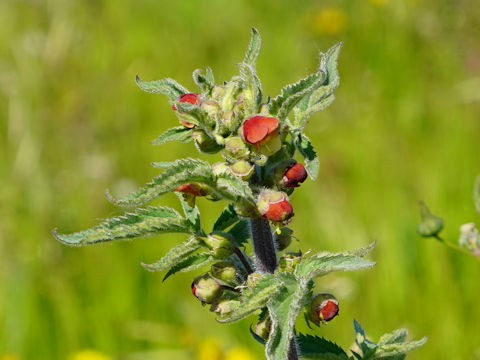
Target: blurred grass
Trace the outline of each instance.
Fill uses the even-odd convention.
[[[193,155],[193,146],[176,143],[153,148],[148,142],[177,121],[164,98],[140,92],[133,83],[136,73],[147,79],[171,76],[192,89],[191,70],[211,65],[219,81],[232,77],[247,45],[251,25],[260,29],[264,42],[258,68],[267,93],[274,95],[284,86],[316,68],[317,53],[341,40],[345,42],[340,61],[341,83],[335,104],[312,119],[308,130],[322,160],[320,179],[306,184],[292,197],[296,215],[293,224],[301,248],[342,250],[379,240],[373,256],[379,265],[371,271],[322,279],[318,288],[335,291],[341,299],[341,317],[317,332],[350,347],[353,340],[352,317],[357,318],[374,338],[401,325],[409,328],[413,337],[429,336],[427,345],[410,355],[410,359],[473,359],[480,349],[479,262],[415,235],[418,199],[424,199],[434,211],[446,218],[446,238],[456,242],[459,224],[478,219],[471,198],[474,176],[480,172],[480,8],[475,0],[449,1],[445,0],[293,1],[284,0],[200,1],[117,1],[3,0],[0,4],[0,355],[13,354],[22,359],[63,359],[82,349],[96,349],[119,359],[190,359],[204,337],[215,338],[226,349],[244,345],[261,357],[262,348],[251,339],[247,329],[253,318],[231,326],[221,325],[191,297],[189,286],[193,274],[180,275],[162,284],[162,275],[145,272],[138,263],[155,260],[182,237],[172,236],[84,248],[66,248],[50,236],[54,226],[65,232],[87,228],[101,218],[121,213],[102,197],[105,187],[121,193],[147,181],[156,174],[149,162]],[[221,205],[201,204],[208,225]],[[166,205],[177,206],[173,196],[160,201]]]

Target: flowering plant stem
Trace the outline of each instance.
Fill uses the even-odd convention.
[[[268,220],[261,218],[252,218],[250,221],[252,236],[252,241],[254,246],[255,258],[255,263],[256,267],[260,272],[273,273],[277,267],[277,259],[276,250]],[[299,360],[294,339],[292,338],[289,349],[288,356],[288,360]]]

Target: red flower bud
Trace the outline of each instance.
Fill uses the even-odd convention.
[[[291,218],[294,215],[292,206],[290,203],[286,194],[282,192],[270,191],[262,191],[259,196],[257,207],[261,215],[266,218],[273,221],[278,222],[284,222]]]
[[[195,93],[185,93],[187,94],[183,94],[178,98],[178,102],[184,103],[185,102],[195,105],[198,105],[199,99],[199,94]],[[183,119],[180,119],[180,122],[185,126],[189,128],[192,128],[196,125]],[[177,109],[176,104],[172,104],[172,109],[176,111]]]
[[[284,172],[283,177],[281,181],[281,185],[286,188],[290,188],[297,187],[306,180],[307,176],[308,176],[306,171],[303,165],[299,162],[295,162],[294,164],[286,168]]]
[[[180,192],[193,195],[196,196],[205,196],[207,195],[207,191],[198,184],[192,183],[189,183],[181,185],[174,190],[176,192]]]
[[[255,145],[260,152],[268,156],[272,155],[278,151],[281,147],[281,142],[279,137],[278,128],[279,123],[278,118],[259,115],[252,116],[244,122],[242,127],[243,137],[247,143]]]
[[[338,315],[339,310],[339,306],[338,301],[333,295],[324,293],[322,294],[317,294],[311,301],[310,307],[308,313],[309,320],[310,320],[317,325],[320,325],[321,322],[327,322],[331,320]]]

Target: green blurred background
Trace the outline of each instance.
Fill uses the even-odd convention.
[[[341,300],[341,316],[315,332],[348,347],[353,343],[352,318],[358,319],[373,338],[398,327],[407,327],[415,339],[427,334],[429,342],[408,359],[480,359],[480,261],[416,236],[417,200],[424,199],[435,212],[446,218],[445,238],[456,241],[460,224],[479,220],[472,202],[472,183],[480,168],[480,7],[477,0],[365,0],[361,1],[223,0],[107,0],[1,0],[0,13],[0,359],[68,359],[81,349],[94,349],[115,359],[225,359],[217,353],[233,348],[248,349],[228,359],[262,359],[263,349],[247,334],[254,317],[233,325],[222,325],[190,295],[190,283],[194,274],[181,274],[162,283],[163,274],[145,272],[139,263],[155,261],[183,237],[169,236],[82,248],[69,248],[55,241],[51,235],[53,227],[67,233],[92,226],[100,219],[122,213],[103,197],[106,187],[120,194],[145,183],[157,173],[148,163],[196,155],[192,144],[169,144],[154,148],[149,141],[177,122],[165,97],[141,92],[133,82],[136,74],[147,80],[170,76],[192,89],[191,70],[211,65],[218,80],[230,79],[243,55],[253,25],[261,31],[264,46],[257,67],[267,93],[275,96],[281,87],[316,69],[319,51],[344,40],[339,66],[342,80],[334,105],[312,118],[308,131],[321,157],[320,178],[303,185],[292,198],[296,214],[292,225],[300,241],[293,248],[342,250],[379,241],[372,258],[379,263],[374,269],[353,274],[332,275],[318,282],[318,289],[333,291]],[[210,224],[222,205],[200,202],[206,225]],[[174,197],[166,196],[159,203],[179,207]],[[302,320],[298,322],[299,331],[306,330]]]

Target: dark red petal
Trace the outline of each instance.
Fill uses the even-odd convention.
[[[301,163],[297,162],[292,167],[288,168],[284,174],[284,186],[289,187],[298,187],[300,183],[304,182],[308,176],[306,171],[304,167]]]
[[[338,303],[334,300],[330,299],[323,302],[322,303],[317,313],[318,313],[319,317],[325,321],[329,321],[335,317],[338,313],[339,309]]]
[[[264,217],[265,217],[271,220],[279,222],[284,221],[288,219],[293,216],[293,208],[291,204],[286,200],[283,200],[278,202],[270,204],[268,210],[265,214]]]

